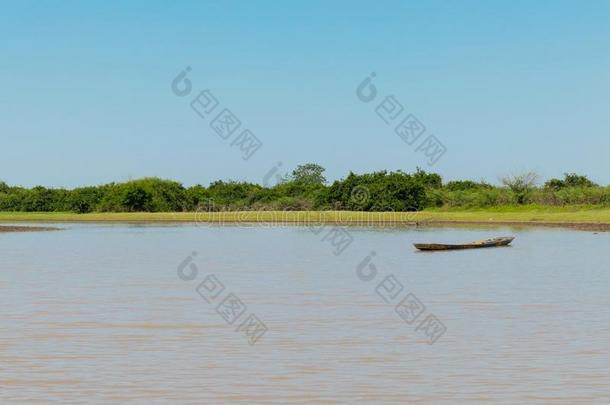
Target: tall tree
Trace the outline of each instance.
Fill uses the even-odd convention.
[[[325,170],[322,166],[312,163],[307,163],[309,164],[299,165],[292,173],[292,180],[299,183],[308,184],[326,184],[326,179],[323,174]]]

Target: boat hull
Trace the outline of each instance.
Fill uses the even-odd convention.
[[[487,240],[476,241],[463,244],[436,244],[432,243],[416,244],[413,245],[418,249],[424,251],[431,251],[454,250],[474,249],[481,248],[498,247],[505,246],[509,245],[514,239],[514,237],[500,237],[502,238],[485,239]]]

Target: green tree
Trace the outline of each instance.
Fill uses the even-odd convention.
[[[185,209],[191,211],[199,209],[205,206],[210,199],[209,194],[207,190],[204,186],[198,184],[185,190],[185,196],[186,201],[185,205]]]
[[[413,175],[413,178],[427,188],[442,188],[442,178],[439,174],[426,172],[417,166],[416,171]]]
[[[243,209],[248,207],[248,203],[255,197],[258,191],[262,189],[262,186],[246,182],[241,182],[231,181],[227,182],[221,181],[216,181],[211,183],[207,190],[212,204],[219,209]]]
[[[326,194],[326,205],[332,209],[343,209],[361,211],[416,211],[425,208],[426,194],[425,188],[421,182],[410,175],[400,172],[391,172],[382,171],[373,173],[358,175],[351,172],[346,178],[333,183]]]
[[[585,188],[598,187],[598,185],[590,180],[587,176],[581,175],[574,173],[564,173],[564,179],[562,180],[554,178],[549,180],[544,184],[545,188],[550,190],[557,191],[561,190],[565,188]]]
[[[103,195],[102,188],[94,187],[86,187],[82,188],[73,189],[69,194],[68,200],[69,210],[79,213],[88,213],[96,210],[99,203]]]
[[[129,183],[125,188],[121,203],[123,207],[128,211],[133,212],[150,211],[152,200],[152,194],[144,188],[141,184],[133,183]]]
[[[64,211],[70,210],[66,202],[68,193],[66,190],[60,189],[49,189],[42,186],[37,186],[29,190],[24,190],[22,199],[21,210],[31,212],[41,212]]]
[[[559,179],[554,178],[545,182],[544,187],[545,189],[554,191],[558,191],[566,187],[566,185],[564,181]]]
[[[564,173],[564,182],[567,187],[595,187],[598,185],[588,179],[588,177],[583,175],[579,175],[575,173]]]
[[[291,180],[298,183],[307,184],[326,184],[326,179],[323,174],[325,170],[322,166],[312,163],[307,163],[309,164],[299,165],[292,173]]]

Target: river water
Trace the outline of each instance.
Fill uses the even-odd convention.
[[[610,404],[610,233],[534,228],[367,228],[232,226],[62,224],[59,232],[0,234],[0,403],[61,401],[71,403],[127,402],[134,403],[377,403],[398,404],[481,403]],[[512,247],[436,253],[415,252],[413,242],[458,242],[503,235],[516,235]]]

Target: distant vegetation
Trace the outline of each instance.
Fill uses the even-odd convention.
[[[597,185],[584,176],[566,172],[564,179],[550,179],[540,187],[537,183],[538,176],[533,172],[501,178],[502,186],[468,180],[443,182],[441,176],[418,169],[413,173],[383,171],[365,174],[350,173],[344,178],[327,185],[322,166],[307,163],[298,167],[277,185],[268,187],[246,182],[226,181],[215,181],[207,187],[196,185],[188,188],[177,182],[155,178],[147,178],[120,183],[112,183],[99,186],[77,188],[72,190],[47,188],[39,186],[30,189],[10,186],[0,181],[0,211],[89,213],[94,212],[156,212],[262,210],[340,210],[363,211],[417,211],[427,208],[473,208],[533,204],[554,206],[575,205],[610,205],[610,188]]]

